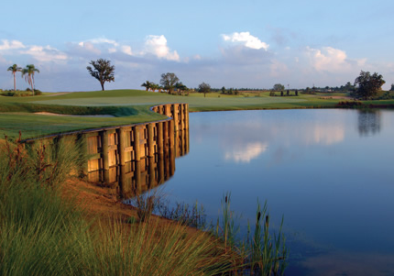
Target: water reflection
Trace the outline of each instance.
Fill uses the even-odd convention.
[[[125,199],[131,198],[163,184],[171,178],[175,172],[175,158],[185,156],[189,151],[189,130],[181,130],[176,132],[175,133],[175,143],[173,148],[166,146],[162,155],[156,153],[153,157],[146,156],[139,161],[132,161],[126,162],[124,166],[116,164],[108,168],[110,170],[99,170],[88,172],[88,181],[90,182],[107,186],[116,191],[120,198]]]
[[[287,237],[294,237],[290,246],[291,260],[288,275],[321,275],[325,271],[330,271],[329,275],[339,274],[344,275],[378,275],[386,271],[387,275],[394,275],[393,259],[394,249],[394,223],[392,219],[394,207],[393,195],[394,191],[392,163],[394,148],[390,147],[394,133],[394,112],[386,111],[363,113],[356,110],[283,110],[279,111],[254,111],[199,113],[190,115],[190,142],[192,149],[188,156],[177,161],[178,172],[166,184],[165,189],[170,190],[172,197],[193,204],[196,200],[204,206],[209,219],[216,220],[222,196],[227,192],[232,192],[232,210],[243,215],[242,223],[247,227],[247,220],[253,221],[256,210],[256,199],[267,200],[273,224],[279,225],[283,214]],[[369,140],[360,136],[360,130],[364,133],[375,134]],[[380,256],[389,256],[381,261],[371,263]],[[298,272],[294,255],[300,256],[298,260]],[[385,131],[379,132],[385,123]],[[364,255],[355,258],[359,253]],[[315,244],[313,248],[307,244]]]
[[[371,110],[367,111],[359,110],[358,113],[358,129],[360,136],[365,136],[374,135],[380,132],[381,128],[381,111],[377,110]]]
[[[252,160],[256,158],[266,151],[268,144],[266,143],[254,142],[252,143],[248,143],[243,146],[244,145],[239,145],[239,146],[225,152],[224,156],[225,160],[229,160],[233,161],[237,163],[241,162],[242,163],[248,163]]]

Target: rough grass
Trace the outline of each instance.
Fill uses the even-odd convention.
[[[53,179],[57,185],[48,185],[48,173],[36,166],[43,161],[41,153],[38,149],[27,151],[6,143],[1,147],[0,172],[0,275],[170,275],[217,275],[229,271],[229,257],[220,250],[220,244],[205,233],[187,231],[186,227],[169,223],[164,225],[152,223],[137,224],[125,227],[122,222],[114,222],[109,231],[86,220],[74,200],[63,200],[61,196],[61,182],[67,177],[67,173]],[[59,163],[58,169],[70,173],[79,154],[77,150],[73,151],[67,148],[59,148],[71,157],[60,163],[58,158],[44,166],[49,172]],[[60,151],[55,156],[65,156]]]

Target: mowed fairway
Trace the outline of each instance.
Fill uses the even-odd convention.
[[[91,92],[77,93],[80,95],[71,94],[55,97],[35,102],[42,104],[64,105],[77,106],[120,106],[143,105],[153,105],[163,103],[172,103],[177,102],[188,103],[191,111],[216,110],[242,109],[247,108],[262,108],[263,106],[275,104],[294,103],[305,101],[306,100],[294,97],[269,97],[267,93],[261,93],[262,96],[235,96],[223,95],[216,93],[210,93],[205,97],[199,93],[191,93],[190,96],[177,96],[161,93],[127,90],[118,90],[110,92]]]
[[[159,120],[165,118],[161,115],[150,112],[149,107],[159,104],[168,103],[188,103],[191,111],[235,110],[256,109],[304,108],[311,107],[333,107],[340,100],[323,100],[316,96],[305,95],[286,97],[270,97],[268,93],[249,93],[238,95],[225,95],[217,93],[208,93],[205,98],[202,93],[192,93],[188,96],[169,95],[164,93],[157,93],[138,90],[113,90],[109,91],[79,92],[59,94],[54,96],[49,93],[45,95],[32,97],[0,97],[0,136],[7,135],[12,138],[17,137],[19,131],[22,131],[23,137],[28,138],[63,132],[118,125],[122,125]],[[115,117],[78,117],[58,116],[38,115],[33,113],[44,111],[62,114],[82,114],[86,115],[101,114],[109,114]]]

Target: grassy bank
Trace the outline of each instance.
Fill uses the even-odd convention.
[[[105,212],[104,216],[92,210],[92,202],[78,199],[81,189],[74,198],[73,193],[64,196],[68,189],[63,184],[72,177],[82,163],[87,162],[80,149],[84,144],[72,145],[64,136],[50,152],[39,144],[25,146],[4,141],[0,144],[0,219],[0,275],[232,275],[245,269],[249,270],[252,275],[278,275],[285,270],[287,254],[281,231],[272,237],[269,230],[269,218],[266,207],[257,209],[253,238],[249,237],[242,242],[237,241],[233,212],[230,208],[230,194],[226,195],[222,203],[223,216],[217,221],[216,231],[206,232],[198,231],[182,224],[156,217],[142,221],[140,216],[134,218],[131,223],[130,217],[119,216],[119,210],[132,208],[126,205],[116,210],[116,215]]]
[[[158,104],[180,102],[189,104],[190,111],[242,110],[261,109],[284,109],[307,108],[332,108],[344,99],[334,98],[330,96],[347,96],[343,94],[324,94],[277,97],[270,97],[268,92],[243,93],[239,95],[225,95],[217,93],[208,93],[205,98],[203,93],[191,93],[187,96],[169,95],[162,93],[156,93],[137,90],[114,90],[108,91],[79,92],[58,94],[43,93],[44,95],[32,97],[0,97],[0,135],[7,135],[15,139],[20,129],[23,133],[25,138],[35,137],[55,133],[85,129],[152,121],[164,118],[162,116],[149,111],[149,107]],[[60,114],[88,115],[99,114],[107,114],[116,116],[112,118],[76,117],[38,115],[33,113],[42,111]],[[394,104],[394,100],[380,100],[367,103],[390,105]]]
[[[75,161],[82,158],[77,148],[65,142],[58,145],[55,159],[51,162],[47,162],[45,151],[40,147],[28,149],[4,143],[0,146],[0,219],[0,275],[216,275],[228,271],[231,260],[216,239],[210,238],[205,232],[190,231],[187,227],[173,223],[161,223],[157,222],[129,224],[113,219],[102,220],[91,216],[87,217],[85,212],[73,198],[64,198],[62,184],[77,165]]]

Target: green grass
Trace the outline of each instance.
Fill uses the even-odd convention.
[[[12,138],[16,137],[20,129],[23,133],[24,138],[36,137],[49,134],[85,129],[152,121],[165,118],[148,110],[150,106],[168,103],[188,103],[191,111],[241,110],[260,109],[283,109],[306,108],[333,108],[341,99],[320,99],[324,96],[334,96],[330,94],[318,93],[314,95],[303,95],[287,97],[270,97],[268,92],[252,93],[246,93],[238,95],[231,95],[215,93],[208,93],[205,98],[203,93],[191,93],[187,96],[170,95],[163,93],[156,93],[137,90],[114,90],[110,91],[77,92],[52,96],[49,92],[40,96],[22,97],[0,97],[0,136],[7,135]],[[83,115],[102,114],[111,114],[117,118],[54,117],[32,114],[42,111],[63,114],[79,114]],[[394,104],[394,100],[366,102],[367,103]],[[335,93],[336,96],[345,96],[347,95]]]
[[[27,152],[20,146],[9,145],[0,147],[0,218],[0,275],[134,275],[220,275],[229,270],[230,259],[220,248],[220,244],[205,233],[187,231],[186,227],[170,223],[163,224],[151,223],[135,224],[126,229],[121,222],[116,222],[105,228],[98,222],[86,219],[74,200],[62,198],[61,183],[67,178],[80,154],[74,147],[67,149],[68,142],[62,147],[58,147],[55,159],[48,163],[40,164],[47,159],[38,146]],[[64,173],[57,175],[52,173],[55,168]]]

